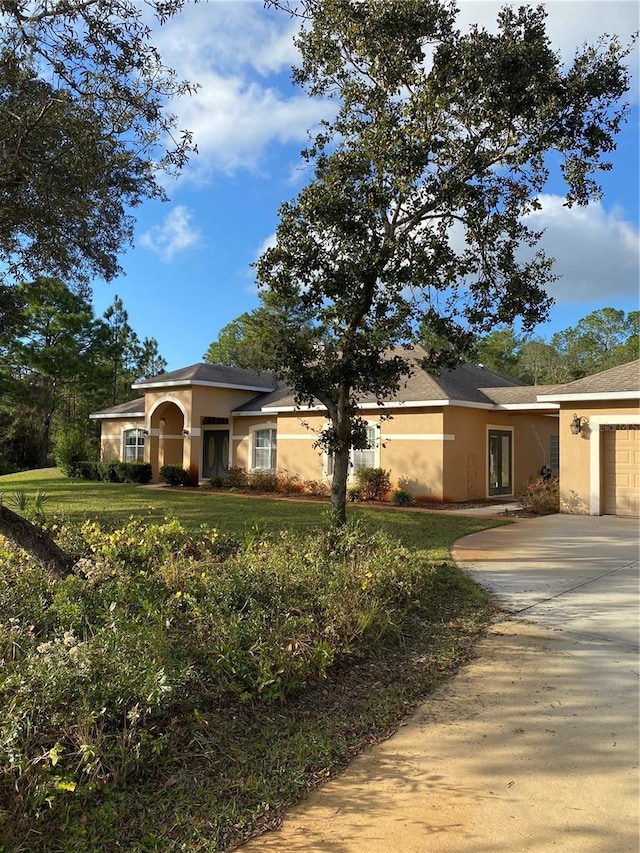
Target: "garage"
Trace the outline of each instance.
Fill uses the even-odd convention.
[[[538,403],[559,405],[559,483],[561,512],[580,514],[640,517],[640,360],[636,360],[555,388],[537,396]]]
[[[603,462],[602,471],[603,477],[602,490],[604,514],[627,516],[640,516],[640,425],[628,424],[609,424],[603,431]]]

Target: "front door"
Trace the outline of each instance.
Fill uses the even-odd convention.
[[[513,494],[512,473],[512,431],[489,430],[489,487],[488,491],[490,496],[499,495],[509,495]]]
[[[229,430],[204,430],[203,451],[203,465],[202,470],[204,478],[222,477],[228,472],[229,446]]]

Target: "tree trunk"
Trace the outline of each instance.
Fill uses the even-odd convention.
[[[19,547],[35,560],[45,567],[50,569],[62,579],[68,575],[73,562],[72,558],[58,547],[54,540],[38,525],[32,523],[7,508],[0,503],[0,534]]]
[[[351,414],[348,399],[348,388],[344,387],[340,389],[338,403],[334,410],[330,413],[336,441],[335,442],[333,457],[333,470],[331,496],[331,503],[335,516],[336,524],[340,526],[346,524],[346,507],[347,481],[349,473],[351,438]]]
[[[347,483],[349,471],[350,449],[348,444],[333,454],[333,470],[331,494],[331,502],[332,508],[335,514],[337,525],[344,525],[346,522],[346,505]]]

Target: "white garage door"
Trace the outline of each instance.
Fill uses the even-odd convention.
[[[615,427],[604,431],[603,506],[604,513],[625,516],[640,516],[640,430],[632,425],[623,425],[627,428]]]

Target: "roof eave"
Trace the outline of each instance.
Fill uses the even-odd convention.
[[[611,392],[593,392],[541,395],[536,398],[540,402],[557,402],[558,404],[564,402],[601,401],[630,400],[640,400],[640,391],[615,391]]]
[[[124,413],[120,412],[93,413],[89,415],[89,419],[124,419],[138,417],[145,418],[145,411],[139,412],[128,412]]]
[[[134,389],[148,389],[191,386],[213,387],[249,391],[260,393],[270,393],[275,390],[275,386],[259,386],[231,383],[213,382],[209,382],[201,380],[186,379],[184,380],[172,380],[168,381],[135,383],[131,387]]]

